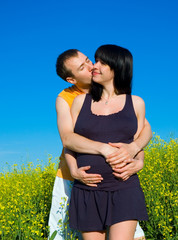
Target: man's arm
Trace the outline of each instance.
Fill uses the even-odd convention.
[[[72,150],[76,152],[94,154],[100,154],[104,156],[115,151],[118,151],[118,149],[113,147],[108,144],[103,143],[91,140],[79,135],[75,133],[74,134],[73,128],[74,128],[72,119],[69,106],[66,101],[62,98],[61,97],[57,97],[56,104],[57,120],[57,124],[61,139],[64,147]]]
[[[94,187],[97,187],[97,183],[100,183],[103,179],[100,174],[93,174],[91,173],[89,174],[85,172],[90,169],[90,166],[86,166],[78,168],[74,152],[68,149],[65,149],[65,158],[69,168],[71,175],[73,178],[78,180],[82,182],[86,185]]]
[[[66,101],[62,98],[61,97],[57,97],[56,103],[57,121],[58,128],[63,145],[65,147],[77,152],[83,153],[96,154],[100,154],[109,159],[109,160],[113,160],[113,158],[120,161],[118,162],[120,162],[124,160],[132,158],[140,149],[142,146],[142,140],[143,138],[145,142],[150,140],[150,135],[151,129],[149,123],[147,122],[144,130],[138,138],[136,143],[134,146],[134,143],[128,144],[119,143],[114,144],[113,143],[111,147],[109,144],[93,141],[91,140],[74,133],[73,130],[73,123],[71,115],[69,106]],[[139,147],[137,145],[138,143]]]
[[[107,160],[110,164],[111,162],[113,163],[117,161],[118,163],[126,160],[124,151],[125,152],[129,153],[131,159],[133,158],[148,144],[152,137],[152,134],[151,127],[148,121],[145,119],[143,128],[137,137],[136,135],[133,142],[129,144],[123,143],[109,143],[111,146],[121,148],[119,149],[123,152],[118,156],[118,155],[114,153],[110,155],[107,156]]]

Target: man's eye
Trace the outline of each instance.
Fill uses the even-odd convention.
[[[84,66],[82,66],[81,65],[80,70],[83,70],[84,68]]]
[[[86,62],[89,63],[90,61],[90,59],[86,59]]]

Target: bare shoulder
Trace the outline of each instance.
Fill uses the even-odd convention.
[[[63,102],[67,102],[62,98],[63,97],[57,96],[56,100],[56,104]]]
[[[133,95],[132,96],[132,100],[134,109],[137,116],[137,118],[140,114],[141,115],[145,114],[145,105],[144,101],[141,97]]]
[[[72,109],[74,107],[81,108],[81,106],[82,106],[86,96],[86,94],[81,94],[77,96],[76,96],[72,104]]]
[[[86,94],[80,94],[82,95],[78,95],[74,100],[72,104],[71,111],[71,113],[73,120],[74,125],[76,121],[82,107]]]
[[[132,96],[133,105],[136,107],[140,107],[143,106],[144,108],[145,104],[144,101],[141,97],[133,95]]]
[[[66,109],[66,110],[69,109],[69,105],[68,104],[62,97],[58,96],[56,99],[56,109],[57,113],[61,108],[61,110]]]
[[[74,102],[78,103],[79,102],[80,104],[81,100],[83,102],[86,96],[86,94],[81,94],[77,96],[76,96],[74,100]]]

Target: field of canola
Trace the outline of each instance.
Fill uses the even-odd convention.
[[[51,162],[51,155],[47,166],[43,167],[39,165],[35,167],[30,162],[27,167],[21,166],[20,171],[15,164],[12,171],[3,173],[0,173],[0,240],[38,240],[47,239],[48,233],[48,219],[51,202],[51,197],[57,166],[58,165]],[[177,231],[178,221],[178,206],[177,189],[178,176],[177,172],[178,166],[178,143],[177,139],[172,139],[168,142],[163,141],[159,136],[155,136],[145,150],[145,162],[144,169],[139,174],[140,181],[145,195],[148,213],[149,215],[149,221],[140,223],[145,232],[147,240],[174,240],[178,239]],[[60,231],[67,235],[64,239],[76,239],[74,234],[70,231],[67,231],[69,226],[65,225]],[[63,207],[62,201],[59,207]]]

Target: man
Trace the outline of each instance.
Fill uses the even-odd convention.
[[[61,78],[70,83],[74,84],[73,86],[62,91],[58,96],[56,101],[57,121],[59,131],[62,141],[64,147],[80,153],[100,154],[104,156],[109,164],[118,166],[117,176],[124,180],[128,179],[133,174],[137,172],[143,168],[143,151],[137,155],[140,157],[137,161],[132,159],[141,149],[147,145],[152,135],[149,123],[145,120],[145,126],[140,135],[133,143],[129,144],[118,143],[108,144],[93,141],[78,135],[73,132],[73,125],[70,113],[70,108],[75,97],[80,94],[88,92],[91,83],[93,64],[86,56],[77,50],[71,49],[63,53],[58,57],[56,67],[57,73]],[[68,201],[69,201],[71,189],[71,182],[73,179],[71,176],[65,160],[63,151],[62,156],[61,154],[59,167],[55,181],[53,192],[52,202],[49,220],[50,231],[50,235],[56,230],[58,231],[55,240],[62,240],[66,239],[62,234],[61,227],[64,228],[64,223],[66,216],[65,212]],[[102,176],[98,174],[87,174],[87,170],[91,167],[87,166],[78,169],[76,173],[72,175],[87,185],[91,183],[96,184],[102,180]],[[136,232],[135,239],[141,239],[144,235],[143,231],[138,227],[139,231]]]

